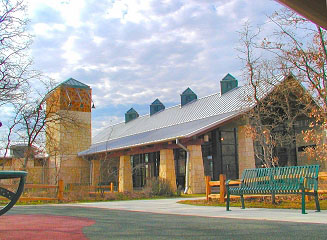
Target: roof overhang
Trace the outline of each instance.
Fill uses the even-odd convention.
[[[109,152],[120,151],[125,149],[139,147],[151,144],[158,144],[169,141],[173,141],[177,139],[185,139],[190,138],[194,136],[200,135],[215,128],[225,124],[239,117],[249,110],[249,108],[241,110],[223,114],[217,116],[213,116],[209,118],[202,119],[164,128],[124,137],[94,144],[88,149],[84,151],[78,153],[78,157],[96,154],[105,152]],[[159,136],[153,139],[152,136],[157,134]]]
[[[327,30],[327,0],[277,0],[277,1],[290,8],[304,17],[316,24]]]

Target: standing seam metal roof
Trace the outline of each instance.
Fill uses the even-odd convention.
[[[79,153],[79,155],[86,155],[104,151],[115,150],[140,145],[148,144],[167,140],[192,136],[206,128],[222,124],[226,121],[243,113],[256,104],[250,100],[253,95],[253,90],[251,86],[246,85],[244,86],[235,88],[222,95],[218,93],[207,96],[199,99],[183,106],[178,105],[173,107],[168,108],[151,116],[148,114],[137,118],[127,123],[123,122],[106,128],[92,139],[92,146],[87,150]],[[265,84],[259,88],[260,98],[262,98],[273,90],[274,84]],[[273,83],[281,82],[284,77],[280,76]]]

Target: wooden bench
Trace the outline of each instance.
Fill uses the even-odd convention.
[[[241,197],[242,210],[245,208],[244,199],[244,195],[272,195],[273,200],[276,194],[302,194],[302,213],[305,214],[305,196],[314,196],[316,205],[316,209],[319,213],[320,207],[318,197],[318,179],[319,165],[309,165],[305,166],[297,166],[285,167],[267,168],[245,169],[243,172],[240,185],[237,187],[230,187],[230,180],[226,181],[226,191],[227,195],[226,206],[226,210],[230,211],[230,195],[237,195]]]
[[[10,202],[0,209],[0,215],[2,215],[12,208],[18,200],[23,192],[25,181],[26,175],[27,177],[27,172],[23,171],[0,171],[0,179],[16,179],[14,178],[20,179],[18,187],[15,193],[5,188],[1,187],[0,188],[0,196],[2,196],[9,200],[10,200]]]

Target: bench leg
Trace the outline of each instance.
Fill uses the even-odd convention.
[[[246,209],[245,208],[244,198],[243,195],[240,195],[241,199],[241,200],[242,209]]]
[[[228,190],[227,189],[227,193],[226,206],[226,211],[231,211],[230,208],[230,194]]]
[[[276,200],[275,193],[272,193],[272,204],[276,204]]]
[[[306,214],[305,209],[305,203],[306,205],[305,200],[305,191],[306,190],[302,189],[302,214]]]
[[[314,193],[315,202],[316,206],[316,211],[319,212],[320,212],[320,205],[318,197],[318,194],[316,190]]]

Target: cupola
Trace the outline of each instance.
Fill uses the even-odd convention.
[[[221,95],[237,87],[238,87],[238,80],[232,76],[232,75],[228,73],[220,82],[221,86]]]
[[[125,114],[125,123],[126,123],[139,117],[139,114],[132,108],[128,110]]]
[[[197,95],[189,88],[187,88],[181,95],[181,106],[183,106],[190,102],[191,102],[197,99]]]
[[[159,99],[156,99],[150,106],[150,116],[151,116],[156,113],[160,111],[165,109],[165,106],[161,103]]]

